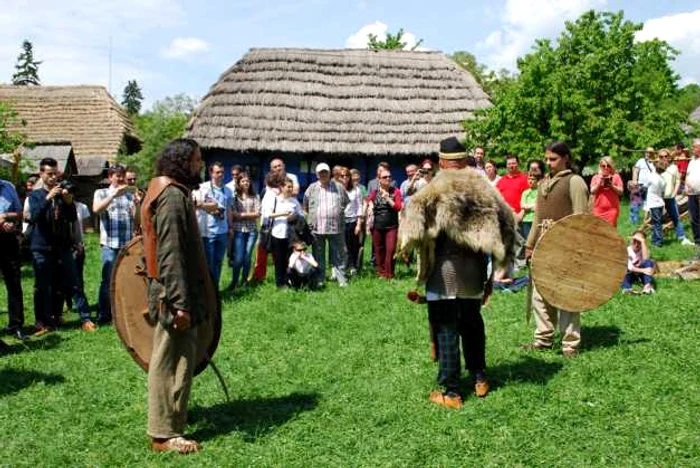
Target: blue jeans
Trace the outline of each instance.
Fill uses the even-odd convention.
[[[640,210],[646,198],[647,188],[645,187],[641,187],[639,197],[636,201],[634,200],[630,200],[630,223],[636,225],[640,224]]]
[[[688,195],[688,200],[687,204],[690,217],[690,222],[693,235],[693,240],[696,245],[700,245],[700,193],[695,195]]]
[[[665,198],[664,200],[666,211],[670,218],[673,224],[675,231],[677,239],[681,240],[685,238],[685,234],[683,226],[680,219],[677,203],[675,198]]]
[[[98,317],[98,321],[103,322],[108,322],[112,320],[110,296],[110,288],[111,276],[114,264],[121,249],[115,249],[103,245],[101,246],[102,276],[99,290],[98,303],[99,310]]]
[[[232,287],[238,286],[239,279],[242,271],[242,284],[247,284],[247,281],[251,266],[251,257],[258,235],[257,231],[247,232],[243,232],[235,231],[233,238],[233,250],[232,279]]]
[[[636,281],[641,281],[645,285],[653,283],[653,278],[652,276],[640,273],[635,273],[628,270],[623,281],[622,286],[623,289],[632,289],[632,284]],[[639,268],[654,268],[654,263],[652,259],[648,259],[643,261]]]
[[[79,285],[76,265],[70,248],[63,251],[55,251],[51,252],[37,251],[32,251],[35,280],[34,301],[35,315],[35,327],[50,327],[56,325],[55,321],[60,315],[63,302],[56,299],[61,297],[58,293],[62,290],[70,290],[72,294],[74,303],[82,322],[90,321],[90,312],[86,297]]]
[[[662,246],[663,242],[662,224],[663,212],[663,207],[659,207],[657,208],[651,208],[650,210],[652,225],[652,244],[658,247]]]
[[[207,261],[211,275],[217,288],[219,283],[222,267],[224,257],[226,252],[228,240],[228,233],[224,233],[209,237],[204,237],[203,239]]]

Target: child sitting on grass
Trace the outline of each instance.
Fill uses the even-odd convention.
[[[622,287],[623,293],[628,294],[633,292],[632,287],[633,283],[641,281],[644,284],[642,293],[647,294],[654,294],[653,279],[655,263],[650,257],[649,250],[646,241],[646,234],[641,229],[634,232],[630,244],[627,249],[628,253],[628,263],[627,272],[623,281]]]
[[[307,246],[305,242],[301,241],[294,241],[292,244],[293,250],[289,260],[287,274],[289,286],[298,289],[305,286],[312,288],[315,286],[313,280],[316,276],[319,265],[311,253],[306,252]]]

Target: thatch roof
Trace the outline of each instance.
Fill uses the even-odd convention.
[[[58,164],[57,170],[70,176],[76,174],[78,171],[76,160],[71,144],[64,142],[58,142],[56,143],[37,145],[31,148],[25,147],[21,149],[21,160],[20,169],[22,173],[29,174],[38,174],[40,170],[39,163],[43,158],[52,158],[56,160]],[[13,154],[2,154],[0,158],[12,164],[14,160]]]
[[[700,106],[694,110],[690,116],[690,120],[694,122],[700,122]]]
[[[490,106],[489,99],[470,73],[456,65],[450,58],[438,52],[397,51],[287,49],[253,49],[223,74],[203,99],[188,127],[188,134],[204,147],[244,151],[321,152],[332,154],[366,154],[371,155],[436,153],[440,139],[463,134],[461,122],[471,118],[474,110]]]
[[[31,143],[38,144],[59,141],[69,141],[72,146],[76,157],[99,156],[115,159],[123,141],[130,152],[138,150],[140,143],[131,120],[126,113],[109,94],[105,88],[100,86],[16,86],[0,85],[0,101],[8,103],[27,125],[18,129],[27,135]]]
[[[91,157],[76,157],[76,162],[78,170],[78,176],[101,176],[105,170],[109,167],[109,160],[107,157],[99,156],[93,156]]]

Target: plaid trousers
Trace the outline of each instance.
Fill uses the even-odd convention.
[[[462,348],[466,369],[473,373],[485,370],[485,329],[483,319],[480,313],[481,299],[453,299],[451,300],[428,301],[428,307],[429,319],[435,330],[439,368],[437,380],[447,393],[460,394],[460,358],[459,347],[460,335],[462,342]]]

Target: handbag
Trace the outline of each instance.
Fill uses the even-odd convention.
[[[271,231],[273,223],[273,220],[268,218],[261,227],[259,239],[259,244],[263,247],[265,251],[270,252],[272,249],[272,236]],[[276,212],[277,198],[275,197],[274,205],[272,214]]]

